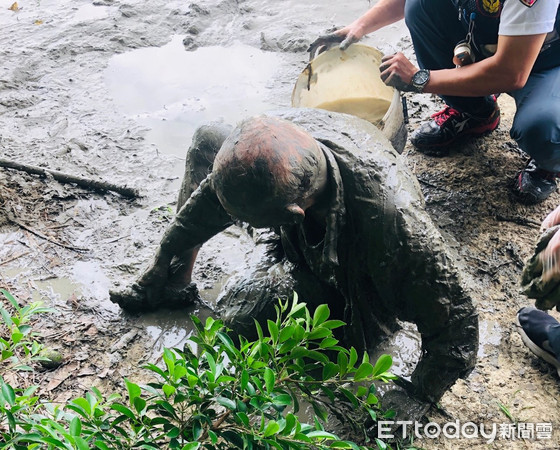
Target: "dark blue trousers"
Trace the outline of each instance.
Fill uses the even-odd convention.
[[[516,91],[507,93],[515,99],[517,109],[510,134],[520,147],[536,161],[538,167],[549,171],[560,172],[560,66],[537,72],[533,71],[524,87]],[[450,0],[407,0],[405,4],[405,21],[411,35],[419,67],[435,70],[455,67],[452,61],[454,46],[466,37],[466,24],[458,19],[458,11]],[[489,115],[493,109],[494,103],[492,96],[482,97],[441,96],[445,103],[460,111],[483,117]],[[478,60],[483,56],[477,55]]]

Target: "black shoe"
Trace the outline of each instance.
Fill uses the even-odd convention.
[[[512,189],[513,193],[521,203],[529,205],[536,204],[545,200],[556,191],[557,186],[555,181],[558,176],[557,172],[551,172],[538,168],[533,160],[530,160],[526,167],[515,176]]]
[[[488,133],[496,129],[500,122],[500,111],[496,102],[495,108],[491,115],[483,118],[477,117],[467,113],[463,113],[449,106],[431,116],[432,120],[423,124],[413,132],[410,139],[412,144],[421,152],[434,156],[442,156],[448,153],[448,146],[464,136],[480,136]]]
[[[518,330],[523,341],[533,353],[556,367],[558,373],[560,376],[560,355],[551,348],[551,339],[557,348],[560,341],[560,323],[548,314],[542,311],[532,307],[524,307],[517,314],[517,318]]]

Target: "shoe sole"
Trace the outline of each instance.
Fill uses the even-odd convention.
[[[518,315],[516,317],[516,322],[518,327],[518,331],[525,345],[530,349],[532,353],[549,363],[553,365],[556,369],[559,376],[560,376],[560,362],[556,358],[546,351],[541,348],[531,340],[525,332],[520,324]]]
[[[413,144],[413,146],[421,152],[430,156],[446,156],[450,149],[446,149],[446,151],[442,152],[442,148],[448,147],[465,139],[482,137],[486,136],[497,129],[500,123],[500,117],[498,117],[496,123],[484,127],[482,131],[475,129],[468,130],[443,143],[421,145]],[[429,151],[433,149],[433,153]]]

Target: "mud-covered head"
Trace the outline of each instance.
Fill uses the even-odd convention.
[[[215,159],[213,169],[213,186],[222,205],[229,214],[256,227],[267,227],[300,222],[305,218],[305,210],[313,205],[324,191],[327,183],[327,166],[325,158],[316,140],[303,129],[285,120],[270,117],[261,116],[247,119],[237,126],[223,144]]]

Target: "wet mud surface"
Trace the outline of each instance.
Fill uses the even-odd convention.
[[[58,310],[38,323],[46,344],[63,353],[66,362],[59,369],[18,376],[18,383],[40,383],[42,391],[56,402],[79,396],[92,384],[106,390],[122,387],[122,375],[141,380],[140,363],[154,361],[162,347],[177,345],[189,335],[188,314],[210,314],[204,304],[180,313],[127,316],[108,300],[108,289],[129,284],[147,264],[173,215],[186,149],[195,128],[210,119],[230,122],[268,109],[289,106],[293,84],[307,62],[306,46],[329,27],[344,25],[369,8],[366,0],[340,4],[332,2],[199,1],[195,3],[104,0],[88,1],[46,0],[18,2],[19,11],[9,10],[6,1],[0,9],[0,157],[95,179],[102,179],[139,189],[143,197],[130,201],[112,193],[99,193],[11,170],[0,169],[0,284],[24,302],[41,299]],[[514,325],[516,310],[531,303],[519,293],[519,279],[523,263],[530,255],[542,220],[560,201],[558,193],[540,206],[519,206],[508,193],[507,184],[527,160],[508,135],[514,105],[505,94],[498,99],[503,110],[501,127],[489,137],[455,146],[447,157],[433,159],[416,152],[408,143],[402,155],[421,183],[429,213],[456,255],[479,311],[481,342],[477,366],[468,379],[459,381],[441,400],[442,411],[430,410],[429,419],[439,422],[511,423],[498,406],[502,403],[519,422],[554,424],[552,440],[497,439],[489,448],[550,449],[560,442],[559,380],[554,369],[532,355],[523,345]],[[245,233],[234,226],[202,248],[194,274],[204,301],[211,306],[227,277],[252,257]],[[401,24],[364,41],[388,53],[400,49],[411,55],[410,43]],[[440,106],[436,98],[408,93],[409,131]],[[410,372],[415,345],[414,333],[408,330],[391,345],[399,360],[397,371]],[[482,440],[441,440],[416,442],[426,448],[488,448]]]

